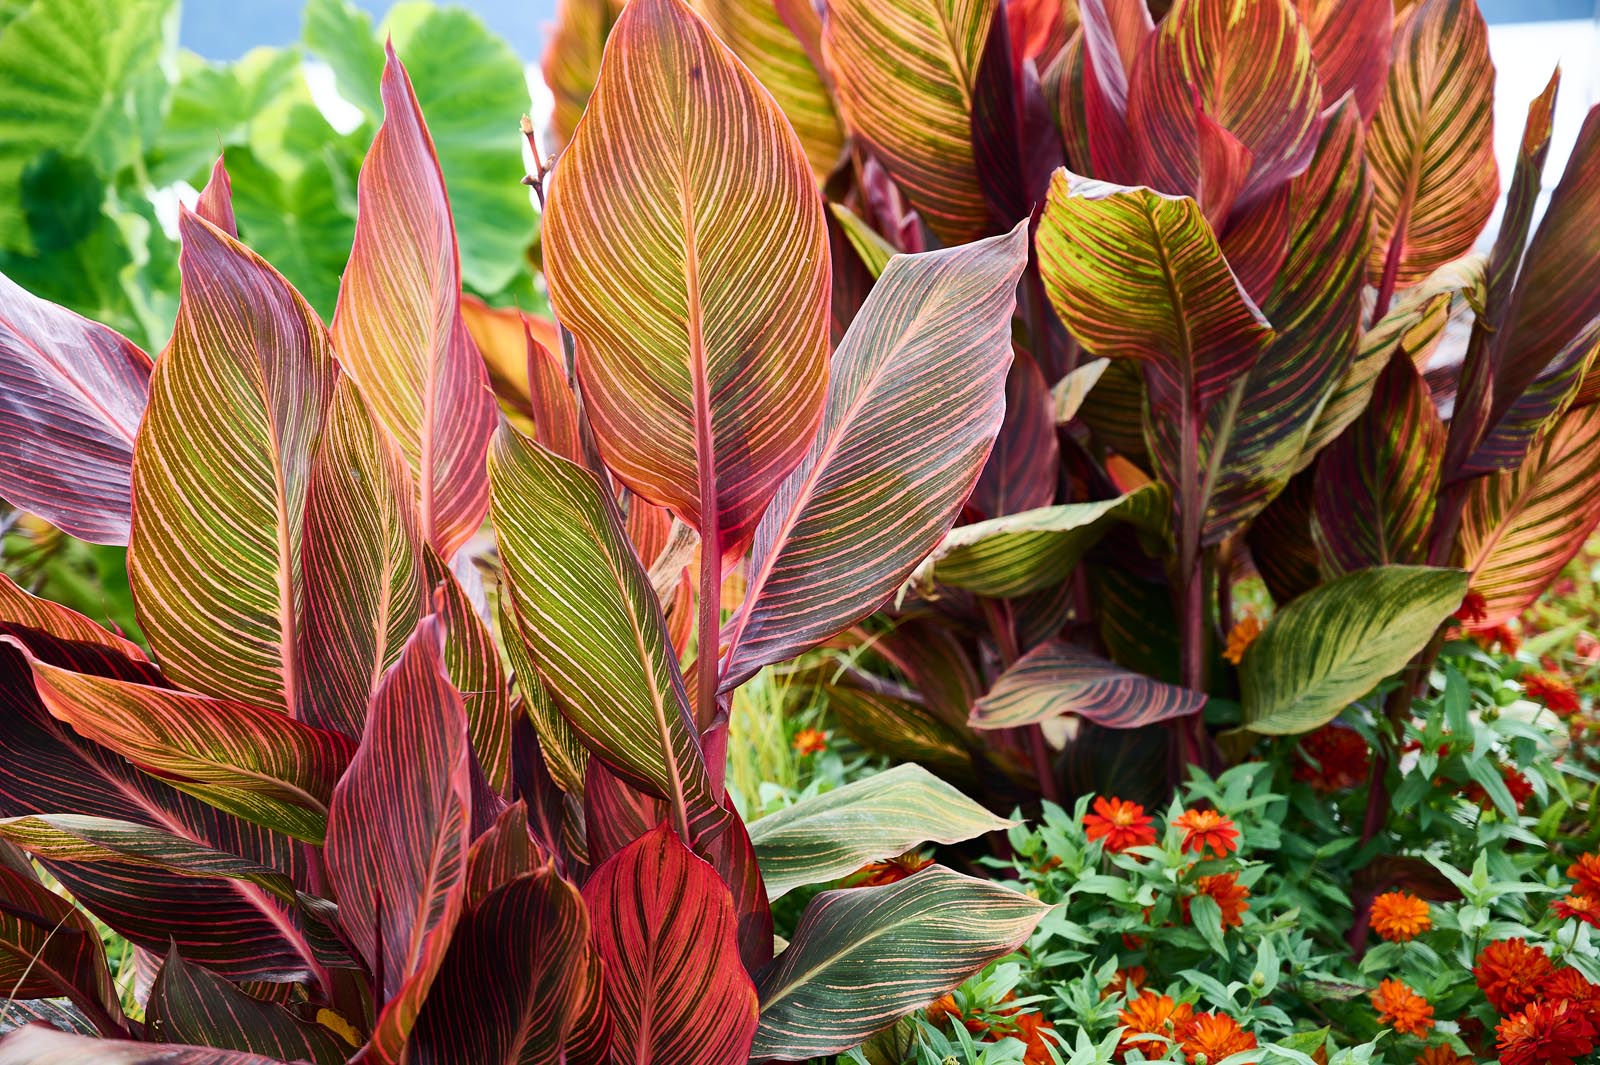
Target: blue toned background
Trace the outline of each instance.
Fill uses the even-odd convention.
[[[232,60],[254,47],[264,45],[287,45],[295,42],[299,35],[303,0],[188,0],[183,4],[180,36],[181,44],[212,60]],[[556,0],[468,0],[460,5],[473,10],[526,60],[535,60],[541,52],[545,26],[555,19]],[[379,17],[392,5],[393,0],[356,0],[357,5]]]

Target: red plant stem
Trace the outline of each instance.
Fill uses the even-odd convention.
[[[1034,724],[1010,730],[1027,747],[1038,781],[1041,798],[1059,804],[1060,798],[1049,744],[1040,725]],[[1009,669],[1020,656],[1020,648],[1017,641],[1014,620],[1009,603],[1004,600],[985,598],[980,600],[982,611],[994,637],[1001,662],[1002,670]]]
[[[702,731],[712,726],[717,714],[717,694],[720,672],[719,663],[721,608],[721,551],[715,526],[716,517],[712,515],[701,544],[700,581],[697,626],[697,649],[695,718],[697,727]]]
[[[1409,220],[1409,204],[1402,207],[1400,215],[1396,222],[1395,232],[1388,248],[1373,311],[1372,319],[1374,323],[1382,319],[1388,310],[1395,290],[1403,243],[1403,235]]]
[[[1200,419],[1191,399],[1185,399],[1189,406],[1185,413],[1180,450],[1180,535],[1177,596],[1180,632],[1181,678],[1184,686],[1196,691],[1205,691],[1204,575],[1200,555],[1201,524],[1198,459]]]

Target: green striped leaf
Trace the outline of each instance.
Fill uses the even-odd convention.
[[[881,605],[953,523],[978,480],[1002,420],[1016,285],[1027,259],[1026,228],[1020,225],[1009,234],[953,249],[892,258],[834,355],[827,407],[811,451],[784,483],[756,532],[743,608],[730,629],[721,687],[729,691],[769,663],[785,660],[846,628]]]
[[[561,161],[544,224],[543,251],[551,301],[561,321],[575,336],[586,410],[605,461],[628,487],[695,526],[708,550],[729,557],[742,551],[783,478],[804,458],[821,411],[827,386],[829,253],[820,199],[799,141],[774,100],[682,0],[632,0],[616,23],[591,103]],[[663,114],[677,115],[677,133],[665,137],[659,124]]]
[[[283,1065],[282,1060],[255,1054],[183,1045],[96,1039],[59,1032],[39,1025],[30,1025],[13,1032],[0,1041],[0,1065],[83,1065],[86,1061],[99,1065]]]
[[[1468,491],[1458,540],[1461,562],[1472,574],[1471,589],[1484,597],[1487,625],[1514,617],[1530,606],[1582,546],[1600,519],[1600,492],[1595,491],[1596,478],[1600,476],[1600,406],[1573,409],[1554,425],[1539,448],[1529,453],[1520,468],[1477,478]]]
[[[790,945],[760,977],[761,1019],[751,1057],[793,1061],[846,1050],[901,1017],[949,992],[990,961],[1019,947],[1051,907],[994,883],[964,876],[936,866],[888,886],[827,891],[813,899],[802,915]]]
[[[1310,41],[1291,0],[1179,0],[1144,44],[1130,74],[1127,117],[1145,183],[1163,192],[1195,196],[1219,228],[1232,211],[1253,204],[1307,166],[1317,145],[1323,96]],[[1206,166],[1219,139],[1230,146],[1226,174]]]
[[[553,102],[546,151],[560,152],[570,140],[599,78],[603,49],[626,0],[560,0],[556,18],[541,64],[542,79],[552,92]]]
[[[1151,403],[1164,417],[1187,424],[1203,414],[1253,365],[1259,352],[1273,337],[1271,328],[1233,276],[1196,202],[1190,199],[1090,180],[1062,170],[1056,172],[1036,238],[1039,267],[1052,303],[1069,330],[1092,354],[1109,358],[1132,358],[1144,362]]]
[[[471,797],[466,719],[461,696],[450,684],[443,662],[444,631],[438,618],[431,615],[419,622],[415,633],[374,694],[361,745],[333,794],[325,851],[328,881],[336,896],[339,924],[377,982],[373,989],[377,1016],[368,1054],[380,1062],[396,1062],[445,953],[462,907]]]
[[[548,688],[540,678],[515,610],[514,596],[503,593],[499,598],[501,640],[512,668],[523,711],[528,716],[538,735],[541,758],[560,790],[579,799],[583,794],[588,752],[556,706]]]
[[[614,1027],[613,1044],[638,1060],[700,1065],[744,1065],[752,1055],[751,1038],[757,1024],[757,992],[741,964],[735,937],[735,916],[732,898],[714,868],[694,855],[664,823],[599,865],[582,888],[593,923],[593,940],[604,965],[606,998]]]
[[[121,544],[127,541],[131,508],[131,466],[135,437],[144,408],[153,363],[144,351],[118,332],[34,296],[0,273],[0,426],[0,499],[37,514],[72,535],[98,543]]]
[[[1206,471],[1204,541],[1220,544],[1258,514],[1281,490],[1296,470],[1305,442],[1326,400],[1355,359],[1359,343],[1370,208],[1370,188],[1364,164],[1360,114],[1346,101],[1327,114],[1320,143],[1308,169],[1288,184],[1291,227],[1287,257],[1262,307],[1277,332],[1273,342],[1264,348],[1241,388],[1212,410],[1202,435],[1200,467]]]
[[[421,536],[447,559],[480,528],[488,505],[484,454],[497,417],[484,366],[462,318],[460,268],[448,198],[434,149],[410,81],[390,46],[382,79],[384,122],[373,140],[360,174],[355,237],[330,332],[341,365],[357,380],[378,419],[398,444],[412,472]]]
[[[1459,606],[1467,590],[1467,575],[1459,570],[1412,566],[1381,566],[1353,572],[1301,595],[1275,614],[1247,650],[1240,665],[1244,728],[1263,735],[1290,735],[1309,732],[1327,723],[1383,680],[1403,668]]]
[[[255,998],[206,971],[185,963],[176,947],[170,949],[151,987],[145,1017],[148,1033],[155,1040],[194,1044],[220,1049],[262,1054],[288,1061],[306,1061],[318,1065],[342,1065],[352,1049],[325,1027],[302,1020],[281,1006]]]
[[[1111,364],[1109,359],[1093,359],[1077,367],[1054,385],[1051,390],[1055,420],[1057,427],[1068,424],[1076,417],[1091,391]]]
[[[0,983],[6,988],[7,1000],[37,998],[68,999],[105,1035],[126,1034],[126,1024],[98,931],[86,913],[42,883],[22,855],[9,850],[0,866],[0,895],[7,904],[0,912]]]
[[[863,746],[897,761],[913,762],[926,767],[943,777],[965,783],[975,782],[971,745],[964,729],[944,720],[922,705],[898,694],[871,690],[846,683],[835,683],[820,689],[833,720],[849,735]]]
[[[1317,466],[1312,528],[1324,571],[1333,576],[1370,566],[1425,562],[1444,458],[1445,432],[1426,382],[1406,354],[1396,354],[1377,382],[1368,409],[1326,450]]]
[[[795,130],[819,185],[839,166],[844,147],[844,133],[830,93],[810,56],[820,46],[821,20],[809,2],[780,5],[781,0],[694,0],[696,7],[723,40],[772,95]],[[799,27],[786,24],[790,14],[798,14],[804,21]],[[808,49],[798,33],[807,32],[812,47]]]
[[[343,735],[304,725],[276,712],[241,703],[61,669],[30,657],[38,694],[52,715],[71,726],[80,735],[115,752],[174,787],[249,822],[313,843],[323,842],[328,805],[335,783],[349,762],[355,746]]]
[[[610,1021],[591,972],[598,956],[590,942],[590,918],[578,891],[547,867],[511,879],[488,895],[462,919],[406,1049],[410,1060],[435,1065],[605,1065],[607,1046],[590,1046],[584,1032],[598,1021],[608,1042]]]
[[[912,574],[909,585],[926,589],[941,584],[996,598],[1014,598],[1062,582],[1086,552],[1121,521],[1154,534],[1165,534],[1171,522],[1170,495],[1164,485],[1152,483],[1113,499],[1084,503],[1061,504],[953,528]]]
[[[180,307],[174,336],[152,376],[150,401],[135,448],[133,524],[127,565],[142,628],[168,677],[192,691],[295,713],[300,665],[297,643],[302,524],[313,453],[337,375],[326,332],[313,311],[277,272],[238,242],[187,211],[178,222],[182,238]]]
[[[823,43],[839,109],[851,131],[883,166],[930,229],[947,245],[963,244],[986,234],[990,213],[979,182],[972,139],[972,116],[980,62],[999,4],[994,0],[830,0],[823,30]]]
[[[865,221],[843,204],[829,203],[829,209],[852,248],[874,280],[882,276],[891,259],[896,254],[896,249]]]
[[[1197,713],[1206,703],[1206,694],[1168,684],[1120,666],[1058,639],[1052,639],[1033,648],[1004,671],[987,694],[973,705],[970,723],[976,729],[1016,728],[1071,714],[1109,728],[1135,728]]]
[[[805,799],[751,823],[750,832],[770,898],[776,899],[797,887],[837,880],[872,862],[894,857],[927,842],[953,844],[1014,826],[1018,822],[1000,819],[918,765],[898,765],[887,771]]]
[[[35,596],[21,588],[5,574],[0,573],[0,624],[16,624],[47,634],[57,639],[98,645],[108,649],[133,662],[147,662],[147,657],[138,645],[115,634],[79,613],[52,601]]]
[[[1322,91],[1322,107],[1331,108],[1350,92],[1363,119],[1370,119],[1376,111],[1383,94],[1389,70],[1395,3],[1389,0],[1295,0],[1299,17],[1309,37]]]
[[[490,451],[493,519],[508,588],[531,659],[560,712],[585,745],[634,786],[670,803],[690,839],[725,816],[715,797],[688,708],[687,696],[675,654],[667,640],[661,609],[609,495],[592,472],[555,456],[503,425]]]
[[[1394,29],[1392,63],[1386,87],[1367,134],[1367,154],[1374,186],[1374,237],[1368,261],[1368,274],[1380,288],[1380,303],[1387,303],[1387,290],[1421,282],[1438,267],[1470,251],[1495,205],[1500,188],[1492,138],[1494,70],[1489,51],[1486,25],[1473,0],[1422,0],[1399,17]]]

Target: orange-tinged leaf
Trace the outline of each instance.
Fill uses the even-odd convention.
[[[4,574],[0,572],[0,624],[12,623],[41,631],[59,639],[101,645],[137,662],[147,661],[144,652],[134,643],[119,636],[75,611],[27,592]]]
[[[342,366],[357,379],[379,420],[395,438],[415,477],[422,537],[447,559],[480,528],[489,503],[484,457],[495,422],[495,408],[484,367],[461,314],[460,268],[453,223],[438,161],[410,82],[391,48],[381,84],[386,114],[361,170],[355,238],[332,325],[333,342]]]
[[[190,690],[294,713],[299,683],[300,542],[312,460],[337,372],[326,332],[314,312],[282,276],[247,248],[190,212],[181,215],[180,304],[174,335],[151,380],[150,404],[136,442],[133,477],[134,511],[128,566],[141,626],[168,676]]]
[[[201,191],[196,206],[196,213],[231,236],[237,237],[237,227],[233,211],[231,182],[225,168],[223,156],[219,156],[214,164],[208,182]]]
[[[819,197],[799,142],[774,100],[682,0],[632,0],[614,28],[596,92],[563,158],[551,193],[544,237],[547,278],[559,319],[574,335],[585,407],[605,461],[630,489],[678,514],[725,556],[741,551],[784,476],[801,460],[811,440],[826,392],[829,252]]]
[[[469,332],[484,361],[491,388],[497,398],[501,411],[519,430],[531,435],[533,431],[533,420],[530,408],[526,335],[522,313],[514,308],[492,308],[472,295],[463,295],[461,310]],[[551,350],[559,348],[553,323],[544,319],[530,318],[527,327],[541,343]]]
[[[1388,275],[1401,287],[1420,282],[1437,267],[1470,251],[1492,211],[1500,189],[1493,145],[1494,72],[1489,53],[1486,25],[1473,0],[1424,0],[1400,18],[1394,32],[1392,64],[1385,91],[1369,129],[1367,151],[1374,187],[1374,239],[1367,269],[1375,284]]]
[[[841,113],[850,129],[885,167],[925,222],[948,245],[981,237],[988,230],[989,210],[979,184],[972,142],[973,98],[982,54],[999,7],[997,0],[830,0],[823,32],[824,49]]]
[[[554,96],[549,131],[549,142],[543,148],[548,152],[559,152],[570,140],[598,80],[604,46],[626,0],[560,0],[556,22],[541,63],[543,78]]]
[[[1364,119],[1370,119],[1376,111],[1383,92],[1389,68],[1395,4],[1390,0],[1295,0],[1299,15],[1309,35],[1321,85],[1323,107],[1332,107],[1348,92],[1353,93],[1357,107]]]

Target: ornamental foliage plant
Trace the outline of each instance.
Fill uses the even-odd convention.
[[[1268,737],[1314,732],[1359,700],[1384,733],[1373,760],[1370,823],[1381,820],[1411,702],[1427,686],[1452,613],[1485,630],[1521,613],[1558,574],[1600,521],[1600,379],[1592,369],[1600,310],[1593,222],[1600,205],[1600,113],[1590,112],[1536,224],[1559,72],[1532,102],[1503,201],[1492,146],[1494,76],[1483,19],[1471,0],[1183,0],[1148,5],[1140,0],[842,0],[753,3],[703,1],[704,14],[789,116],[826,198],[834,265],[831,332],[839,337],[895,254],[992,238],[1025,223],[1034,251],[1021,280],[1000,431],[952,530],[920,558],[883,609],[831,642],[832,661],[806,664],[837,722],[864,743],[1006,802],[1100,791],[1157,802],[1190,764],[1220,770]],[[547,60],[557,142],[572,134],[615,4],[570,0]],[[771,581],[757,538],[746,604],[724,633],[725,679],[742,678]],[[888,476],[879,490],[886,509],[903,497]]]
[[[770,900],[932,842],[953,843],[1009,825],[914,765],[797,804],[748,831],[724,788],[730,692],[760,667],[789,659],[866,617],[947,530],[978,477],[1002,418],[1014,292],[1028,256],[1026,228],[892,261],[829,358],[830,253],[822,207],[801,143],[769,94],[681,0],[637,0],[618,23],[593,99],[562,159],[545,218],[546,275],[562,324],[556,353],[514,322],[527,377],[525,434],[499,415],[489,373],[464,315],[455,229],[435,146],[406,72],[390,49],[379,86],[384,117],[360,170],[355,235],[330,325],[270,263],[241,241],[224,160],[179,220],[181,293],[173,336],[156,360],[122,334],[0,280],[0,496],[84,540],[124,545],[144,646],[0,578],[0,980],[9,990],[0,1062],[559,1062],[803,1060],[852,1047],[1021,944],[1049,907],[1011,889],[939,866],[811,896],[785,944],[775,944]],[[147,983],[125,1010],[89,914],[125,938]],[[750,555],[753,577],[721,658],[688,653],[718,644],[724,579]]]

